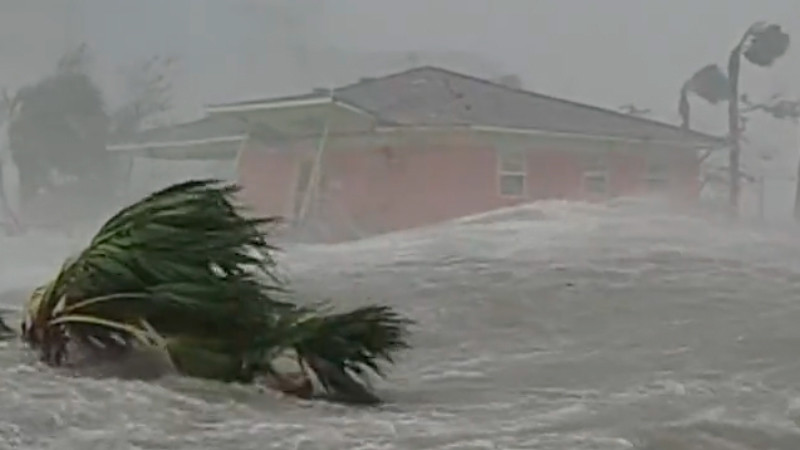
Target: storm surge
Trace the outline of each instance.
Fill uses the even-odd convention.
[[[14,341],[0,349],[0,372],[5,382],[0,394],[0,448],[94,448],[245,449],[250,448],[361,449],[566,449],[792,449],[800,447],[800,349],[800,239],[789,233],[768,232],[673,213],[651,203],[624,202],[602,205],[545,202],[429,227],[335,245],[287,245],[281,260],[299,298],[329,298],[345,308],[377,301],[393,305],[419,322],[413,331],[413,349],[404,354],[386,378],[375,385],[388,404],[374,410],[291,400],[243,386],[232,386],[168,376],[156,381],[70,376],[42,368]],[[5,309],[18,310],[26,289],[49,277],[80,242],[55,236],[22,236],[0,242],[0,281]]]

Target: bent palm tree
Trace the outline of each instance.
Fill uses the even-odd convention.
[[[264,230],[278,223],[278,218],[246,218],[232,199],[239,187],[207,179],[174,184],[120,211],[105,223],[84,250],[75,258],[67,261],[54,279],[34,292],[28,302],[22,328],[24,340],[39,353],[43,361],[56,367],[67,362],[74,347],[104,357],[112,357],[142,346],[164,350],[178,371],[186,375],[228,381],[250,382],[261,374],[285,381],[272,365],[276,357],[292,350],[303,371],[313,371],[327,395],[362,402],[377,402],[358,377],[369,372],[383,375],[379,362],[392,362],[392,354],[407,347],[407,327],[411,322],[386,306],[368,306],[345,313],[329,313],[326,305],[300,306],[286,301],[286,282],[276,274],[275,248],[267,242]]]

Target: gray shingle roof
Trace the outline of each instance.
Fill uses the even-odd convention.
[[[436,67],[426,66],[387,76],[363,81],[335,90],[335,97],[371,113],[383,122],[401,125],[474,125],[526,129],[599,136],[685,142],[698,141],[719,145],[723,142],[721,138],[683,129],[679,127],[588,105],[513,88]]]
[[[414,126],[479,126],[530,130],[604,137],[667,141],[695,145],[722,146],[725,139],[672,125],[593,106],[511,87],[433,66],[424,66],[381,77],[365,78],[356,83],[332,90],[332,98],[358,108],[373,115],[379,123],[387,125]],[[238,102],[214,106],[233,107],[276,104],[293,101],[331,98],[331,93],[319,91],[305,95]]]

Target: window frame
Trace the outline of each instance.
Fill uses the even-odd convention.
[[[528,152],[523,149],[503,149],[496,152],[497,158],[496,176],[497,178],[497,192],[500,197],[507,198],[519,199],[528,197]],[[522,181],[521,193],[505,193],[503,190],[504,185],[503,180],[507,177],[521,177]],[[510,168],[507,167],[508,159],[506,159],[511,157],[520,159],[514,162],[522,167]]]
[[[648,192],[657,192],[661,190],[667,190],[670,188],[672,181],[670,175],[670,165],[664,161],[654,161],[650,160],[647,164],[644,180]],[[653,186],[654,181],[661,183],[660,186]],[[655,167],[657,171],[653,171]]]
[[[610,197],[610,171],[608,163],[608,155],[593,155],[589,156],[590,161],[585,163],[581,176],[581,188],[585,196],[589,195],[593,197],[606,198]],[[588,189],[590,178],[602,178],[603,192],[600,192]]]

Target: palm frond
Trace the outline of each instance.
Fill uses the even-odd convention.
[[[257,331],[269,325],[273,310],[293,307],[273,295],[285,291],[284,283],[276,273],[272,254],[276,249],[266,241],[263,225],[276,222],[276,218],[252,219],[244,216],[232,200],[238,189],[211,179],[177,184],[155,193],[122,210],[106,222],[83,251],[75,258],[67,261],[53,281],[35,292],[30,301],[26,335],[32,344],[42,344],[44,354],[58,354],[69,339],[68,327],[74,333],[78,331],[74,323],[59,319],[66,314],[81,314],[130,325],[144,319],[162,334],[219,334],[229,340],[236,335],[242,352],[248,350]],[[63,329],[48,338],[47,330],[54,327]]]
[[[272,362],[287,350],[295,351],[300,361],[313,370],[328,392],[372,402],[377,398],[355,379],[371,372],[383,376],[382,363],[392,363],[394,353],[408,347],[407,328],[410,322],[388,306],[369,306],[342,313],[330,313],[327,305],[298,306],[283,299],[289,293],[284,280],[278,274],[274,254],[278,249],[268,242],[268,228],[280,219],[249,217],[235,200],[239,187],[214,180],[193,180],[167,187],[125,208],[107,220],[80,254],[66,261],[53,280],[34,291],[29,300],[23,325],[23,339],[40,352],[43,361],[56,366],[69,358],[68,345],[71,341],[106,354],[122,353],[136,346],[154,346],[165,350],[180,373],[190,376],[230,381],[251,381],[259,374],[275,373]]]
[[[343,368],[359,374],[369,370],[380,376],[386,376],[380,366],[381,361],[393,363],[393,353],[410,347],[407,341],[408,327],[413,322],[401,316],[389,306],[372,305],[356,309],[350,312],[310,317],[299,322],[296,327],[301,330],[300,337],[294,347],[301,356],[316,356]]]
[[[335,399],[355,403],[374,404],[380,401],[363,382],[371,373],[385,378],[385,373],[381,363],[394,363],[394,353],[409,348],[408,337],[408,328],[413,322],[397,313],[391,307],[373,305],[355,309],[349,312],[324,315],[316,313],[297,322],[292,331],[286,334],[293,335],[294,348],[301,360],[312,369],[329,396]]]

